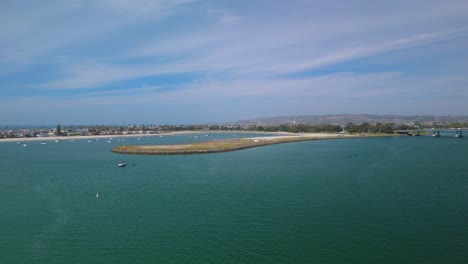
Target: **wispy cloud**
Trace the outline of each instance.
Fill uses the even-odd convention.
[[[449,83],[452,90],[460,94],[459,100],[466,99],[466,93],[461,92],[466,86],[467,80],[457,69],[468,65],[468,53],[462,48],[468,44],[468,5],[465,1],[383,2],[367,1],[358,5],[352,2],[341,3],[338,9],[334,3],[316,1],[256,2],[238,1],[234,4],[221,1],[200,0],[152,1],[105,0],[93,1],[75,0],[66,2],[54,1],[47,4],[18,1],[0,4],[0,76],[13,82],[0,83],[0,89],[16,90],[16,103],[25,107],[60,107],[64,104],[71,105],[126,105],[136,102],[182,104],[223,102],[241,107],[254,98],[269,100],[269,104],[291,99],[287,106],[295,108],[293,101],[304,102],[321,98],[325,100],[350,101],[383,100],[390,97],[406,101],[405,97],[430,88],[436,94]],[[435,66],[417,62],[434,55],[434,50],[445,67],[442,72]],[[31,102],[27,92],[42,93]],[[39,81],[25,82],[32,74]],[[451,62],[457,60],[456,69],[450,70]],[[426,101],[436,99],[426,96]]]

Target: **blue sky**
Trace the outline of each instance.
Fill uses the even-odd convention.
[[[468,1],[291,1],[119,0],[96,0],[42,1],[4,0],[0,4],[0,124],[46,124],[183,123],[228,122],[249,118],[270,116],[345,113],[468,115]]]

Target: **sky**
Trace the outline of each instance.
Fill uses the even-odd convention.
[[[381,1],[377,0],[348,1],[204,0],[77,0],[59,1],[1,0],[0,5],[0,125],[85,124],[182,124],[232,122],[243,119],[274,116],[335,114],[468,115],[468,1],[410,0]]]

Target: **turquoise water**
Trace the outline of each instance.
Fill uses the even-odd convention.
[[[120,142],[109,144],[102,140],[90,143],[85,140],[40,143],[28,142],[26,147],[13,143],[0,143],[0,263],[468,263],[468,140],[443,137],[395,137],[301,142],[269,146],[226,153],[178,156],[139,156],[114,154],[109,151]],[[224,134],[195,139],[187,135],[158,138],[126,139],[125,144],[180,143],[233,136]],[[119,168],[115,165],[122,160],[127,160],[127,167]]]

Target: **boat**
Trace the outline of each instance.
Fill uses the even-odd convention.
[[[26,144],[21,145],[24,147],[25,147],[28,145]]]
[[[109,139],[107,142],[108,143],[112,143]]]
[[[45,142],[41,142],[42,146],[43,145],[47,144]]]
[[[121,167],[125,167],[126,165],[127,164],[123,161],[117,164],[119,165],[116,166]]]
[[[89,143],[93,142],[91,141],[93,140],[88,140]]]
[[[53,141],[56,143],[57,143],[60,141],[58,140]]]

